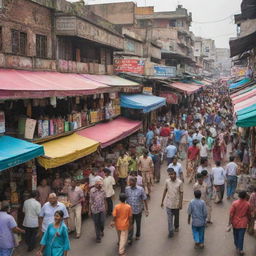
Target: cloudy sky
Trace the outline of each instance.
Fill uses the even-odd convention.
[[[233,17],[233,15],[240,12],[240,6],[241,0],[134,0],[139,5],[137,6],[153,5],[156,11],[168,11],[175,10],[177,4],[181,4],[191,12],[192,12],[193,22],[191,30],[196,34],[194,35],[215,39],[217,47],[229,47],[228,42],[230,37],[236,36],[236,28]],[[127,0],[86,0],[87,3],[91,4],[95,4],[115,2],[127,2]],[[74,2],[78,0],[69,0]]]

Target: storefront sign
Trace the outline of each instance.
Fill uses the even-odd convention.
[[[170,66],[154,66],[154,76],[159,77],[176,77],[176,67]]]
[[[152,95],[152,87],[143,87],[143,94]]]
[[[174,93],[168,92],[161,92],[159,96],[162,97],[166,98],[167,105],[168,104],[178,104],[178,95]]]
[[[25,134],[24,138],[29,139],[33,139],[36,125],[37,121],[36,120],[27,118],[26,120],[25,127]]]
[[[3,133],[5,133],[5,115],[3,111],[0,111],[0,134]]]
[[[247,67],[243,67],[235,66],[231,68],[231,76],[236,77],[241,77],[246,75]]]
[[[121,72],[126,72],[140,74],[144,74],[145,68],[145,60],[143,59],[115,59],[114,62],[114,70],[116,73]]]

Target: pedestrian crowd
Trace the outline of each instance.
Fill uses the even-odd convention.
[[[159,183],[161,178],[161,165],[166,162],[168,177],[164,184],[161,206],[166,208],[168,224],[168,237],[171,238],[179,231],[180,211],[183,207],[184,182],[191,183],[194,191],[194,199],[190,201],[187,209],[188,217],[188,222],[191,226],[196,249],[204,249],[205,228],[212,223],[212,213],[213,203],[222,204],[226,189],[227,200],[234,200],[238,193],[238,199],[232,202],[227,232],[233,227],[234,243],[238,254],[243,255],[243,246],[244,236],[247,228],[252,234],[256,215],[256,182],[250,193],[250,183],[256,181],[256,160],[250,168],[248,146],[240,137],[237,129],[233,123],[232,105],[227,91],[215,85],[200,92],[200,97],[196,97],[189,107],[180,109],[173,115],[159,115],[157,122],[151,125],[145,135],[141,131],[138,135],[138,147],[121,152],[116,163],[107,162],[101,173],[93,170],[89,177],[89,214],[94,221],[96,242],[100,243],[104,236],[105,218],[112,216],[111,226],[116,228],[118,241],[118,255],[126,255],[126,245],[140,239],[142,231],[141,222],[143,215],[149,216],[148,202],[152,193],[154,184]],[[2,205],[0,213],[0,256],[10,256],[15,245],[12,233],[24,233],[26,243],[30,252],[36,248],[36,239],[39,233],[41,238],[40,247],[36,255],[53,256],[66,256],[70,249],[69,234],[75,232],[75,237],[79,239],[82,232],[81,228],[82,224],[81,213],[85,196],[82,189],[78,185],[76,179],[72,181],[67,189],[70,206],[68,210],[64,204],[58,201],[57,195],[51,191],[46,180],[42,180],[38,190],[33,192],[30,198],[24,202],[23,210],[25,218],[23,223],[24,229],[18,228],[14,218],[7,214],[8,204]],[[120,188],[119,203],[114,206],[113,198],[116,193],[118,184]],[[56,177],[54,183],[58,188],[60,177]]]

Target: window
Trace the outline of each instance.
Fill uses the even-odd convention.
[[[36,56],[40,58],[46,58],[47,56],[47,37],[43,35],[36,35]]]
[[[210,51],[209,47],[205,47],[205,52],[207,53],[211,52]]]
[[[2,40],[3,42],[2,37],[2,27],[0,27],[0,51],[2,51]]]
[[[172,27],[176,27],[176,20],[170,20],[169,26]]]
[[[17,30],[13,30],[11,31],[12,37],[12,52],[16,54],[25,55],[26,55],[27,41],[27,34],[23,32],[21,32]]]

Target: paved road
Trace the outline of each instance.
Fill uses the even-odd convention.
[[[186,213],[188,202],[192,199],[193,195],[191,185],[185,184],[184,201],[184,206],[180,218],[180,232],[175,234],[175,236],[171,239],[167,237],[167,220],[165,210],[160,208],[160,204],[164,181],[166,177],[165,166],[162,167],[162,179],[160,184],[155,185],[153,191],[149,205],[150,215],[146,218],[144,215],[142,223],[142,236],[140,241],[135,241],[132,246],[128,247],[127,256],[174,256],[178,255],[183,256],[197,256],[201,255],[210,256],[231,256],[236,255],[233,245],[232,232],[228,233],[225,230],[228,219],[228,210],[231,202],[226,201],[221,205],[214,205],[212,221],[213,219],[213,224],[207,228],[206,233],[205,249],[201,250],[195,250],[191,232],[191,226],[187,226],[187,217]],[[78,240],[71,238],[71,243],[72,249],[68,256],[82,256],[86,255],[107,256],[113,256],[117,255],[117,247],[116,234],[115,230],[109,227],[110,217],[106,223],[105,236],[100,244],[96,244],[93,224],[91,220],[85,220],[83,223],[83,232],[81,238]],[[255,238],[246,235],[245,242],[245,246],[246,256],[256,256],[256,243]],[[20,253],[18,255],[34,256],[36,254]]]

